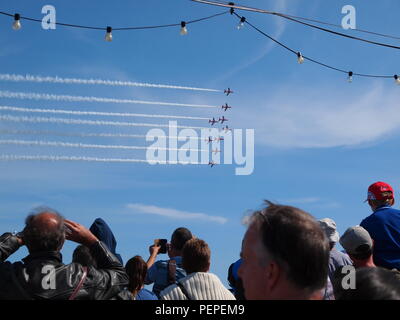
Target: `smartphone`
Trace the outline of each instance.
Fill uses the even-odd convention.
[[[161,246],[161,249],[160,247],[159,253],[163,254],[167,253],[167,244],[168,240],[166,239],[155,239],[154,243],[156,244],[154,245]]]

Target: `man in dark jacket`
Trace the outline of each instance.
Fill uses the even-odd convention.
[[[128,284],[128,278],[123,267],[119,261],[102,242],[97,239],[90,231],[80,224],[65,219],[58,213],[50,209],[44,209],[35,214],[29,215],[26,220],[26,225],[22,233],[15,234],[5,233],[0,238],[0,299],[112,299]],[[62,257],[60,252],[66,239],[70,240],[88,247],[97,264],[97,269],[91,267],[86,268],[76,262],[66,265],[62,263]],[[23,245],[26,245],[30,254],[20,262],[13,263],[3,262]]]

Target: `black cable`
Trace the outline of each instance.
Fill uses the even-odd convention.
[[[229,3],[227,4],[219,2],[204,0],[190,0],[195,2],[202,3],[210,5],[226,7],[247,11],[269,14],[281,17],[303,25],[304,25],[326,32],[334,34],[340,36],[376,45],[390,48],[395,49],[400,49],[399,46],[392,45],[384,43],[373,41],[366,39],[349,35],[339,32],[334,31],[329,29],[320,27],[315,25],[298,20],[288,15],[271,11],[248,7],[243,6],[239,6]]]
[[[303,17],[285,14],[282,15],[301,20],[308,21],[320,24],[325,25],[336,27],[341,29],[343,28],[342,25],[335,24],[322,21]],[[354,29],[350,29],[350,30],[359,32],[364,33],[370,34],[387,38],[395,39],[396,40],[400,40],[400,37],[396,36],[389,35],[375,32],[361,29],[355,28]]]
[[[182,25],[180,24],[182,23],[178,23],[174,24],[170,24],[150,26],[136,27],[130,27],[114,28],[111,30],[116,31],[136,30],[151,29],[170,27],[174,27]],[[97,27],[80,25],[63,23],[59,22],[54,23],[57,25],[69,27],[87,29],[98,30],[102,30],[106,31],[108,27]],[[209,16],[193,20],[187,21],[186,24],[196,23],[202,21],[214,18],[215,17],[223,15],[228,13],[230,11],[224,11],[226,12],[219,13]],[[43,22],[41,21],[43,20],[26,17],[21,16],[20,19],[22,20],[26,20],[36,22]],[[5,16],[14,17],[14,14],[12,14],[5,12],[0,11],[0,14]]]
[[[380,46],[396,49],[400,49],[400,47],[398,46],[378,42],[365,39],[349,35],[339,32],[335,31],[325,28],[321,27],[295,19],[285,15],[276,13],[274,14],[276,15],[303,25],[333,34],[337,35],[351,39],[360,41]]]
[[[95,27],[79,25],[56,22],[55,24],[57,25],[70,27],[87,29],[102,30],[106,30],[106,27]],[[30,21],[37,22],[41,23],[42,21],[43,20],[26,17],[21,16],[20,19],[22,20],[26,20]],[[15,15],[0,11],[0,14],[7,16],[14,17],[14,16]]]
[[[297,51],[295,51],[292,49],[288,47],[274,38],[270,36],[253,25],[246,20],[242,22],[244,22],[246,23],[256,30],[260,33],[267,37],[271,40],[275,42],[279,45],[283,47],[289,51],[290,51],[295,54],[297,54]],[[232,13],[240,19],[243,18],[240,16],[235,12]]]
[[[14,17],[14,14],[10,14],[5,12],[0,11],[0,14],[12,17]]]
[[[226,4],[202,0],[190,0],[193,1],[217,6],[230,7],[229,11],[224,12],[186,22],[186,24],[194,23],[206,20],[229,13],[233,14],[243,21],[242,17],[235,13],[232,9],[234,8],[242,10],[253,11],[279,16],[304,25],[349,38],[387,47],[398,49],[400,49],[400,47],[389,45],[347,35],[300,21],[294,18],[295,16],[291,16],[275,12],[258,9],[247,7],[236,6],[232,3]],[[250,23],[246,19],[242,23],[246,23],[258,32],[294,54],[298,55],[298,52],[292,49],[264,32]],[[151,26],[136,27],[114,28],[113,30],[119,31],[130,30],[150,29],[181,26],[180,22],[175,24],[171,24]],[[107,30],[107,27],[96,27],[62,23],[56,21],[56,25],[79,28],[98,30]],[[343,73],[348,73],[350,72],[329,65],[308,57],[306,56],[301,56],[305,59],[319,65]],[[353,75],[364,77],[379,78],[391,78],[394,76],[365,74],[352,72]],[[25,17],[20,16],[20,19],[42,23],[42,20]],[[0,11],[0,14],[14,18],[14,14]],[[296,17],[305,20],[312,20],[306,18]],[[322,23],[315,20],[313,21],[315,22]]]
[[[316,23],[324,25],[332,26],[341,29],[343,29],[342,25],[330,23],[324,21],[297,16],[287,14],[283,13],[280,13],[281,14],[289,17],[297,19]],[[351,31],[355,31],[363,33],[370,34],[377,36],[394,39],[396,40],[400,40],[400,37],[398,36],[389,35],[375,32],[367,30],[355,28],[354,29],[350,29]],[[258,12],[269,14],[279,13],[265,10],[262,10]],[[226,7],[231,7],[232,9],[232,4],[231,6],[229,2]],[[224,2],[220,1],[214,1],[221,4]],[[258,9],[253,8],[252,7],[253,11]],[[246,8],[250,8],[251,7],[244,7]],[[195,2],[199,2],[201,1],[197,1]],[[212,3],[207,3],[210,4]]]
[[[329,69],[337,71],[342,73],[349,74],[349,72],[352,72],[352,75],[363,77],[376,78],[393,78],[393,75],[375,75],[359,73],[344,70],[327,64],[321,62],[312,58],[302,55],[303,58],[309,61]],[[267,34],[252,24],[246,19],[244,22],[245,23],[261,34],[265,36],[279,45],[292,53],[296,54],[297,55],[300,53],[277,40],[271,36]],[[243,18],[241,16],[234,12],[233,14],[239,19]]]
[[[181,26],[181,23],[175,23],[177,24],[172,24],[153,26],[136,27],[118,28],[113,28],[113,30],[131,30],[150,29],[161,28],[168,27],[172,27]],[[186,24],[196,23],[202,21],[206,20],[219,16],[223,15],[228,13],[230,11],[225,11],[227,12],[224,12],[201,18],[195,20],[187,21]]]

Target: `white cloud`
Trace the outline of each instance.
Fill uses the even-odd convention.
[[[173,219],[190,219],[208,221],[214,222],[222,224],[226,223],[228,221],[226,218],[217,216],[212,216],[202,213],[195,213],[184,211],[182,211],[170,208],[164,208],[151,205],[147,205],[135,203],[133,204],[127,204],[127,208],[131,209],[133,213],[157,215]]]
[[[260,145],[281,148],[318,148],[356,146],[380,141],[396,133],[400,127],[400,113],[398,109],[398,87],[385,88],[379,83],[374,83],[369,87],[365,87],[362,93],[332,88],[290,86],[282,87],[281,91],[265,97],[259,96],[246,104],[252,107],[251,114],[244,108],[238,112],[243,126],[255,129],[256,143]]]

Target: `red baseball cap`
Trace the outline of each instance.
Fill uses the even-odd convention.
[[[369,186],[368,191],[368,196],[366,201],[371,200],[381,200],[394,199],[394,192],[392,187],[388,184],[384,182],[377,182]]]

